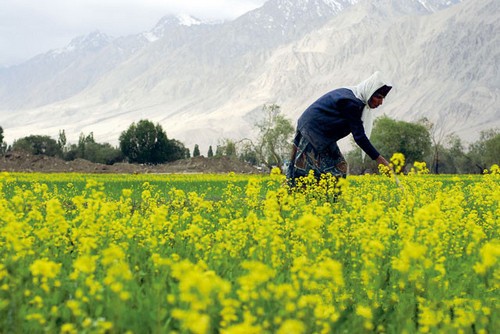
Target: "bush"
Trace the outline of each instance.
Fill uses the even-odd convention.
[[[48,136],[38,135],[31,135],[15,141],[12,146],[12,150],[21,150],[29,153],[35,155],[58,156],[62,156],[62,150],[57,141],[53,139]]]

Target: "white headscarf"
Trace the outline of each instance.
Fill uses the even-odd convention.
[[[368,106],[368,101],[373,94],[380,88],[385,85],[390,86],[390,84],[381,79],[381,72],[377,71],[368,78],[356,86],[352,87],[346,87],[353,91],[354,95],[359,99],[365,104],[365,108],[363,109],[362,116],[363,127],[364,127],[366,136],[370,138],[373,126],[374,118],[372,109]],[[366,153],[362,152],[363,161]]]

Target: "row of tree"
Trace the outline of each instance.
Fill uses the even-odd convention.
[[[0,126],[0,153],[4,153],[10,150],[24,151],[34,155],[56,156],[68,161],[78,159],[83,159],[98,163],[111,165],[117,162],[127,161],[133,163],[144,163],[155,164],[182,159],[189,157],[189,151],[179,140],[169,139],[160,125],[147,120],[142,120],[137,123],[132,123],[128,129],[122,133],[119,139],[119,147],[114,147],[108,143],[100,143],[96,142],[92,133],[86,135],[81,133],[77,144],[67,144],[67,138],[64,130],[60,131],[57,140],[45,135],[30,135],[17,140],[9,148],[4,141],[3,130]]]
[[[437,138],[435,126],[425,118],[415,123],[399,121],[383,116],[375,121],[372,137],[373,144],[384,156],[389,157],[395,152],[404,153],[408,167],[416,161],[425,162],[433,173],[480,173],[494,164],[499,164],[500,150],[500,133],[497,129],[481,132],[479,140],[466,148],[459,137],[453,134]],[[3,142],[3,130],[0,126],[0,153],[10,149],[27,151],[33,154],[42,154],[61,157],[66,160],[73,160],[79,158],[106,164],[111,164],[122,161],[156,164],[190,157],[190,151],[180,141],[168,138],[162,127],[146,119],[133,124],[119,136],[119,148],[106,143],[96,143],[92,133],[88,135],[81,134],[77,144],[67,145],[65,130],[60,131],[58,141],[46,136],[32,135],[16,140],[10,148]],[[262,165],[269,168],[286,165],[290,152],[291,140],[295,130],[291,121],[283,115],[279,105],[263,105],[261,119],[254,124],[257,130],[256,139],[245,138],[238,140],[222,138],[214,153],[211,145],[208,150],[207,157],[226,156],[245,161],[253,165]],[[377,171],[376,163],[369,159],[363,160],[360,149],[353,143],[354,149],[345,155],[349,165],[351,175]],[[194,145],[193,158],[201,155],[199,145]]]
[[[9,148],[3,141],[3,131],[0,126],[0,142],[3,146],[1,153],[10,150],[21,150],[36,155],[40,154],[60,157],[66,160],[84,159],[94,162],[108,164],[124,161],[135,163],[157,164],[191,157],[190,152],[183,143],[175,139],[169,139],[161,126],[148,120],[141,120],[137,123],[132,123],[126,131],[122,132],[119,138],[119,147],[114,147],[108,143],[96,143],[92,132],[88,135],[81,133],[77,144],[67,144],[66,134],[64,130],[60,131],[57,140],[45,135],[30,135],[17,140]],[[253,141],[246,138],[237,142],[230,139],[222,139],[214,152],[211,145],[207,153],[208,157],[217,157],[224,156],[241,159],[255,165],[264,165],[268,167],[283,165],[284,157],[288,155],[290,142],[289,138],[294,130],[291,122],[282,115],[278,105],[263,106],[264,117],[255,124],[259,131],[258,139]],[[192,152],[194,157],[202,155],[197,144]]]
[[[481,173],[493,165],[500,163],[500,133],[498,129],[494,129],[482,132],[479,139],[466,148],[459,137],[452,133],[445,136],[437,136],[438,130],[429,120],[424,118],[417,122],[398,121],[386,116],[382,116],[375,121],[371,141],[384,157],[390,158],[394,152],[403,153],[405,157],[407,169],[417,161],[426,163],[431,172],[447,174]],[[226,155],[231,155],[255,165],[262,164],[268,167],[285,165],[289,157],[291,140],[295,131],[290,120],[285,118],[276,104],[263,107],[263,118],[255,124],[259,132],[256,141],[245,139],[238,141],[225,139],[219,149]],[[351,174],[360,174],[378,171],[376,163],[368,158],[363,160],[360,148],[352,141],[353,149],[345,155]]]
[[[386,157],[391,157],[394,152],[404,153],[407,166],[411,166],[416,161],[425,162],[432,173],[439,174],[470,174],[481,173],[490,168],[494,164],[500,164],[500,133],[498,129],[491,129],[480,133],[480,138],[466,148],[460,138],[453,133],[446,135],[436,136],[437,130],[426,118],[414,123],[399,121],[383,116],[375,121],[371,139],[374,146]],[[347,154],[346,158],[350,166],[352,173],[357,174],[378,169],[373,161],[362,161],[360,149],[357,148]]]

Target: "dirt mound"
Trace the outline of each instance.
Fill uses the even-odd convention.
[[[0,157],[0,171],[15,172],[45,172],[49,173],[62,172],[97,173],[123,173],[127,174],[148,173],[226,173],[233,172],[238,173],[253,174],[262,173],[262,171],[250,165],[239,160],[226,157],[216,157],[206,158],[202,156],[156,165],[121,163],[110,165],[95,163],[82,159],[78,159],[71,161],[67,161],[54,157],[50,157],[42,155],[33,155],[23,152],[9,152]]]

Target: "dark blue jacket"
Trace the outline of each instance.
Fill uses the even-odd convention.
[[[332,91],[321,97],[305,110],[298,121],[298,129],[305,138],[312,144],[314,148],[320,152],[327,152],[332,144],[352,133],[354,139],[357,144],[371,159],[375,160],[380,154],[374,147],[366,136],[361,117],[365,104],[360,99],[356,98],[353,92],[347,88],[341,88]]]

